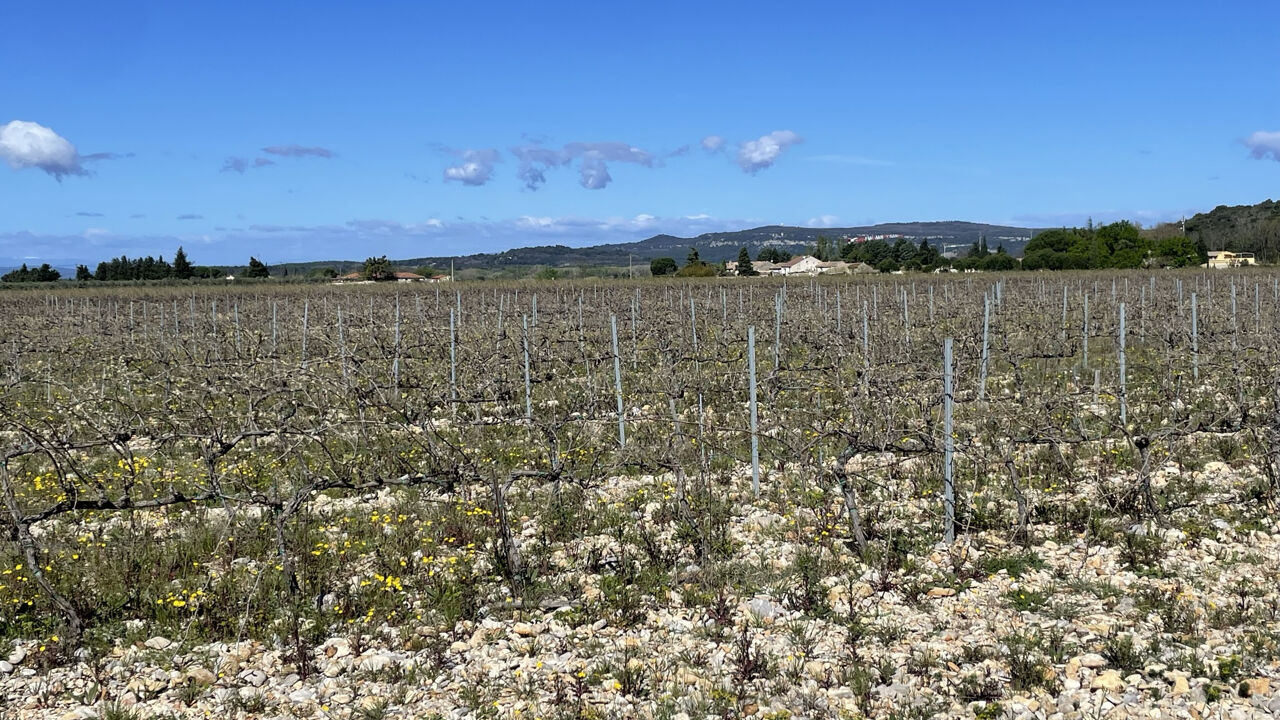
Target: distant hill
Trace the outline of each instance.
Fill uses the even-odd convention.
[[[659,235],[637,242],[599,245],[580,248],[561,246],[540,246],[514,249],[499,253],[476,254],[454,259],[456,268],[482,267],[495,268],[512,265],[547,265],[552,266],[597,265],[625,266],[630,261],[645,263],[656,257],[672,257],[682,262],[690,248],[696,248],[704,261],[736,260],[740,247],[747,247],[754,258],[762,248],[770,247],[794,253],[800,253],[815,245],[819,235],[834,239],[850,239],[862,236],[903,236],[916,242],[927,237],[935,245],[969,246],[984,234],[992,248],[1002,243],[1011,253],[1018,254],[1034,231],[1029,229],[964,222],[923,222],[919,223],[893,223],[849,228],[810,228],[783,226],[767,226],[741,231],[706,233],[693,238]],[[401,261],[405,265],[448,265],[449,257],[427,257]]]
[[[560,245],[524,247],[497,253],[484,253],[455,257],[441,256],[398,259],[394,263],[402,267],[431,266],[448,269],[451,260],[457,270],[482,268],[494,270],[535,266],[565,267],[574,266],[603,266],[626,267],[630,262],[643,266],[656,257],[671,257],[682,263],[690,248],[696,248],[704,262],[735,261],[741,247],[747,247],[753,258],[766,246],[797,254],[815,246],[819,235],[834,239],[883,236],[891,243],[901,236],[915,242],[926,239],[943,250],[963,250],[984,236],[992,250],[1002,244],[1011,255],[1020,256],[1025,243],[1039,230],[1026,228],[957,221],[937,222],[890,223],[844,228],[813,228],[782,226],[767,226],[738,231],[706,233],[693,238],[684,238],[662,234],[638,242],[607,244],[576,248]],[[358,265],[353,260],[326,262],[293,263],[279,266],[293,272],[305,272],[313,267],[328,266],[342,269]]]
[[[1208,250],[1227,250],[1253,252],[1263,261],[1270,262],[1280,259],[1280,204],[1269,199],[1254,205],[1230,206],[1219,206],[1207,213],[1201,213],[1185,220],[1185,232],[1194,241],[1202,242]]]

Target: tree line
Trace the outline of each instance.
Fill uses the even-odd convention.
[[[0,276],[0,281],[8,283],[25,282],[51,282],[60,279],[60,272],[52,267],[47,263],[43,263],[39,267],[29,268],[25,263],[19,268]]]
[[[184,249],[180,245],[171,263],[162,256],[156,257],[150,256],[130,258],[126,255],[100,262],[94,270],[83,264],[76,266],[75,280],[79,282],[148,281],[214,279],[223,277],[225,271],[220,267],[192,265]],[[61,273],[46,262],[38,267],[29,268],[26,264],[0,277],[0,282],[13,283],[38,282],[52,282],[61,279]],[[251,257],[243,275],[247,278],[266,278],[271,276],[270,268],[255,257]]]
[[[76,280],[81,281],[128,281],[211,279],[223,277],[223,269],[211,266],[195,266],[189,260],[184,250],[180,245],[171,264],[162,257],[156,258],[149,256],[133,259],[123,256],[99,263],[95,271],[91,273],[86,265],[77,266]],[[265,278],[270,276],[270,268],[252,256],[243,276],[250,278]]]
[[[1145,233],[1136,225],[1126,220],[1095,227],[1091,220],[1085,228],[1058,229],[1048,230],[1035,236],[1025,248],[1022,267],[1029,270],[1044,269],[1048,270],[1159,267],[1182,267],[1201,264],[1207,261],[1207,249],[1202,242],[1197,242],[1181,234],[1171,234],[1168,227],[1162,226]]]
[[[1053,229],[1038,233],[1026,244],[1022,260],[1015,258],[1001,245],[991,250],[984,236],[974,242],[962,256],[946,257],[927,239],[898,238],[892,242],[881,239],[853,242],[819,236],[817,243],[807,253],[821,261],[841,261],[864,264],[881,272],[914,271],[929,272],[945,268],[960,271],[1058,270],[1154,267],[1184,267],[1206,263],[1208,251],[1203,241],[1186,237],[1177,226],[1164,224],[1147,231],[1126,220],[1095,227],[1091,220],[1086,227]],[[705,276],[730,274],[729,262],[713,266],[699,260],[696,249],[692,249],[684,266],[679,266],[672,257],[655,258],[650,265],[652,275]],[[733,269],[740,276],[756,275],[748,248],[742,246]],[[770,247],[758,252],[757,260],[778,264],[791,259],[791,254]]]
[[[927,239],[898,238],[891,243],[882,239],[854,242],[820,236],[807,253],[820,260],[862,263],[881,272],[914,271],[928,272],[946,268],[963,271],[1054,270],[1154,267],[1184,267],[1207,262],[1206,232],[1199,228],[1185,232],[1176,224],[1161,224],[1147,231],[1125,220],[1095,227],[1091,220],[1086,227],[1045,230],[1034,236],[1025,247],[1021,261],[1011,256],[1002,245],[990,250],[984,237],[975,242],[962,257],[947,258]],[[99,263],[94,272],[84,265],[76,266],[76,281],[154,281],[222,278],[224,271],[217,267],[192,265],[182,247],[177,248],[172,264],[162,256],[131,258],[123,256]],[[748,248],[742,247],[732,271],[729,262],[709,263],[701,259],[696,248],[691,249],[683,267],[670,257],[654,258],[649,265],[652,276],[709,277],[733,274],[747,276],[756,275]],[[60,272],[46,263],[36,267],[23,266],[0,277],[5,283],[50,282],[60,280]],[[393,278],[395,269],[386,256],[367,258],[360,272],[365,279],[384,280]],[[271,278],[271,268],[252,256],[242,276],[248,278]],[[777,264],[790,260],[791,253],[774,248],[763,248],[756,260]],[[335,278],[338,272],[328,267],[311,269],[310,278]],[[1258,249],[1246,238],[1229,249]],[[439,273],[434,267],[415,268],[418,274],[429,276]],[[541,278],[555,278],[553,269]],[[1254,235],[1267,235],[1261,229]]]
[[[945,262],[938,250],[926,240],[922,240],[918,246],[907,239],[899,239],[893,246],[880,239],[859,243],[842,242],[819,236],[817,246],[809,248],[808,254],[822,261],[862,262],[886,273],[900,269],[931,270]],[[679,266],[673,258],[663,257],[653,259],[650,264],[651,273],[655,276],[673,275],[679,277],[704,277],[731,274],[728,261],[712,264],[701,260],[697,250],[692,248],[684,266]],[[753,267],[749,249],[741,247],[732,271],[739,276],[754,276],[760,273]],[[759,251],[756,260],[776,264],[784,263],[794,258],[791,253],[767,246]]]

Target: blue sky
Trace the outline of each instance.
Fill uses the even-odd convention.
[[[1280,6],[1273,3],[1130,2],[1022,3],[966,3],[337,3],[7,3],[0,13],[0,261],[96,262],[116,254],[164,254],[183,244],[195,263],[243,263],[251,253],[266,261],[459,254],[533,244],[622,242],[664,232],[683,235],[777,223],[817,225],[955,219],[1047,227],[1123,217],[1149,224],[1225,204],[1246,204],[1276,196],[1280,178]]]

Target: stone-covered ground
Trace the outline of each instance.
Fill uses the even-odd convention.
[[[721,505],[710,553],[700,553],[686,526],[669,520],[682,501],[673,476],[622,478],[579,495],[583,535],[560,542],[548,537],[545,487],[512,496],[512,510],[526,562],[537,566],[544,590],[536,600],[516,601],[501,582],[486,587],[475,617],[443,626],[432,598],[379,574],[373,581],[369,561],[355,552],[342,560],[352,583],[381,582],[405,610],[390,618],[362,617],[306,649],[310,662],[299,662],[283,640],[208,641],[184,636],[181,623],[159,628],[134,621],[106,646],[75,660],[45,661],[46,638],[13,642],[0,656],[0,712],[2,718],[716,718],[1259,718],[1280,716],[1280,528],[1257,467],[1239,460],[1155,468],[1150,478],[1162,511],[1153,517],[1108,503],[1135,475],[1082,471],[1070,487],[1025,487],[1032,514],[1025,538],[1013,532],[1013,501],[963,493],[962,530],[953,547],[935,541],[939,498],[905,473],[861,487],[860,503],[870,542],[865,558],[854,553],[840,491],[819,478],[769,476],[762,498],[751,496],[749,474],[713,486]],[[334,522],[329,541],[338,546],[349,533],[337,519],[394,514],[404,497],[390,492],[322,503],[316,512]],[[483,542],[464,553],[482,569],[492,556]],[[410,562],[440,562],[423,550]],[[492,526],[492,515],[477,511],[476,522]]]

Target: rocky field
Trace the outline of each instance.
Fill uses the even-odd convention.
[[[7,333],[0,345],[0,718],[417,718],[668,719],[1270,717],[1280,712],[1280,523],[1280,275],[1266,271],[815,279],[438,286],[154,288],[0,295]]]
[[[870,550],[861,558],[850,547],[840,494],[809,478],[778,474],[758,501],[751,496],[749,475],[713,489],[723,500],[723,536],[706,559],[684,542],[672,515],[686,502],[673,476],[625,478],[581,491],[532,485],[513,505],[520,552],[539,569],[540,599],[518,602],[501,583],[475,597],[473,617],[446,623],[451,598],[379,571],[375,552],[354,549],[339,558],[350,588],[372,587],[388,601],[345,623],[346,631],[313,639],[300,658],[287,641],[217,640],[185,634],[180,619],[161,629],[137,620],[78,657],[53,657],[54,637],[14,641],[0,667],[4,718],[292,718],[860,718],[1248,718],[1280,715],[1278,647],[1280,530],[1269,505],[1256,497],[1259,471],[1245,459],[1166,464],[1151,475],[1162,503],[1185,506],[1137,523],[1106,513],[1107,500],[1132,479],[1122,474],[1079,479],[1069,487],[1027,491],[1040,513],[1019,543],[1005,527],[981,528],[982,512],[1007,519],[999,507],[984,507],[980,491],[961,499],[968,528],[953,546],[919,544],[912,528],[937,516],[936,498],[915,492],[910,481],[871,490],[864,500],[884,513],[871,521]],[[456,503],[442,494],[390,491],[318,504],[329,546],[358,548],[374,536],[423,535],[431,507]],[[442,575],[469,563],[476,578],[491,574],[486,554],[460,542],[433,550],[428,545],[402,557],[406,564],[438,564]],[[175,532],[196,516],[187,511],[147,516],[156,533]],[[212,560],[206,571],[253,577],[254,564]],[[556,523],[575,523],[582,535],[565,543],[552,542]],[[315,599],[321,611],[341,612],[332,595]],[[483,527],[491,517],[466,508],[462,514]],[[894,461],[887,456],[854,458],[851,465]]]

